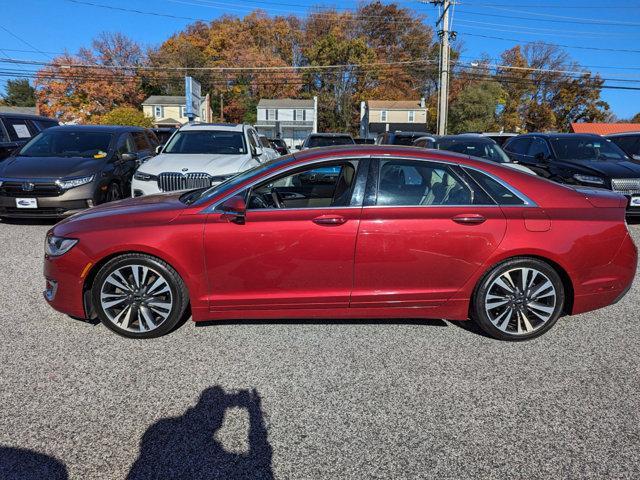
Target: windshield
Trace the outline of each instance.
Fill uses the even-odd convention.
[[[414,141],[424,135],[395,135],[392,143],[393,145],[397,145],[412,146]]]
[[[311,136],[308,141],[307,146],[309,148],[323,147],[327,146],[344,145],[352,145],[356,142],[349,136]]]
[[[94,158],[106,158],[113,135],[105,132],[71,131],[62,129],[54,131],[46,130],[35,137],[21,149],[19,155],[27,157],[71,157]]]
[[[174,135],[165,148],[163,153],[174,154],[245,154],[247,151],[243,132],[231,131],[199,130],[187,130],[185,131],[180,131]]]
[[[561,160],[575,160],[592,161],[596,160],[605,161],[624,161],[629,159],[620,148],[609,140],[603,138],[591,137],[572,136],[570,137],[558,137],[550,139],[552,145],[558,159]]]
[[[434,148],[440,149],[477,157],[500,163],[509,163],[510,159],[502,149],[496,144],[492,142],[472,139],[451,138],[449,139],[442,139],[435,142]]]

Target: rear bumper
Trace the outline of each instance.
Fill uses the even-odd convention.
[[[636,274],[637,264],[637,249],[630,235],[627,234],[614,258],[608,264],[574,276],[578,280],[574,287],[575,292],[572,314],[578,314],[594,310],[611,305],[621,300],[631,287]]]
[[[60,257],[51,257],[45,256],[44,265],[45,288],[44,297],[51,307],[60,312],[78,318],[87,318],[83,300],[83,288],[86,275],[93,265],[89,258],[76,246]]]

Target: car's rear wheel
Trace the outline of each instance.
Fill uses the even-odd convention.
[[[116,183],[111,183],[109,186],[105,196],[104,202],[106,203],[119,200],[122,198],[119,185]]]
[[[170,332],[182,319],[188,304],[188,294],[183,281],[177,272],[164,261],[144,254],[125,254],[109,261],[99,271],[92,286],[92,300],[98,317],[105,326],[122,336],[134,338],[148,338],[157,337]]]
[[[484,276],[475,291],[472,311],[474,319],[483,330],[492,337],[504,340],[524,340],[534,338],[549,330],[561,315],[564,307],[565,295],[562,280],[556,270],[548,264],[540,260],[531,258],[515,258],[497,265]]]

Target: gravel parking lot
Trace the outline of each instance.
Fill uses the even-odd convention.
[[[639,283],[619,304],[597,312],[563,319],[544,337],[525,343],[503,343],[483,336],[470,325],[437,321],[229,323],[198,326],[190,322],[169,336],[149,341],[133,341],[118,337],[100,325],[78,322],[51,310],[43,299],[42,254],[46,224],[0,224],[0,275],[0,478],[38,479],[203,478],[353,479],[478,478],[640,478]],[[640,241],[640,226],[633,226],[636,241]]]

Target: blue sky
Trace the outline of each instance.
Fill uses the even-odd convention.
[[[612,85],[640,87],[640,2],[631,0],[610,1],[605,8],[601,0],[465,0],[455,7],[453,23],[464,48],[465,61],[486,53],[495,58],[503,51],[519,42],[489,37],[534,41],[538,40],[581,48],[565,48],[572,58],[590,70],[598,72]],[[96,34],[103,31],[121,31],[144,45],[157,45],[173,33],[184,28],[190,21],[185,19],[139,14],[74,3],[70,0],[0,0],[2,11],[0,18],[0,56],[49,62],[60,51],[76,52],[79,47],[87,45]],[[254,8],[261,8],[273,15],[304,14],[308,3],[297,0],[247,0],[240,5],[219,0],[85,0],[92,3],[175,16],[208,19],[227,13],[242,16]],[[618,117],[625,118],[640,112],[640,90],[603,90],[603,96]],[[414,1],[401,1],[400,3],[428,16],[428,24],[434,24],[436,8]],[[325,6],[336,5],[341,9],[357,7],[357,2],[345,0],[341,2],[324,2]]]

